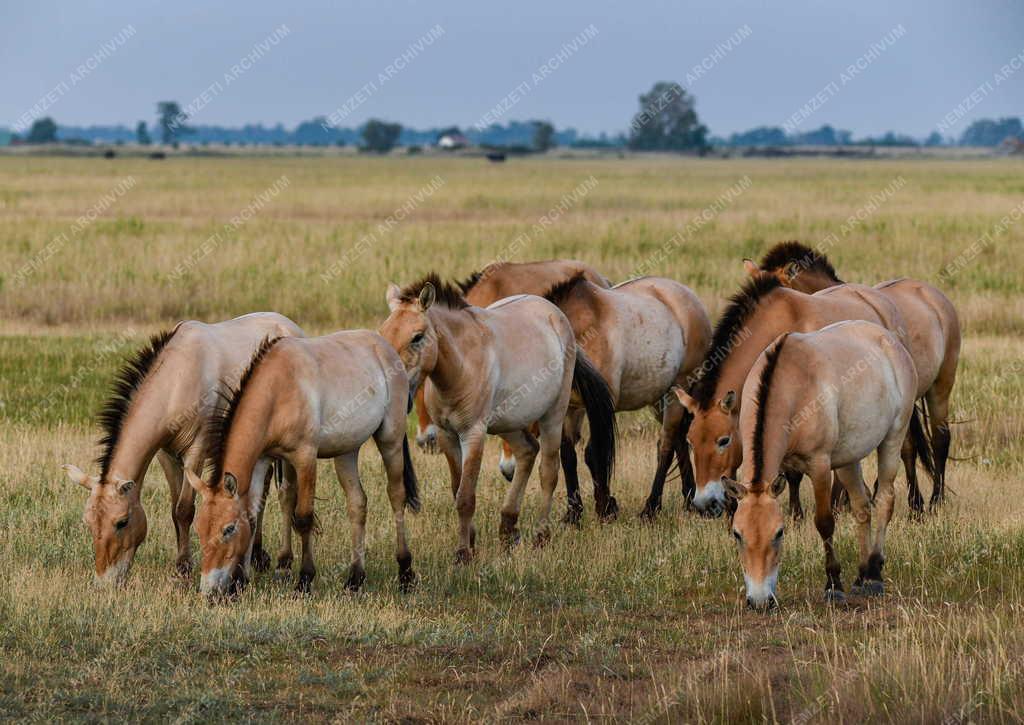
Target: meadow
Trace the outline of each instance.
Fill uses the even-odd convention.
[[[557,154],[496,164],[465,157],[116,159],[0,156],[0,607],[0,718],[191,721],[266,720],[449,722],[543,719],[576,721],[1017,722],[1024,718],[1024,280],[1024,160],[1015,160],[559,158]],[[676,481],[666,487],[666,506],[654,525],[637,519],[654,469],[655,425],[647,414],[620,415],[620,453],[613,489],[623,510],[618,522],[600,524],[589,507],[580,530],[560,527],[544,550],[522,545],[507,556],[497,544],[498,509],[507,484],[497,471],[497,445],[489,443],[479,490],[480,555],[469,567],[454,566],[455,518],[443,459],[414,451],[424,502],[422,514],[407,518],[419,584],[412,594],[399,593],[382,467],[372,445],[360,462],[369,508],[366,585],[358,596],[342,590],[350,547],[344,497],[328,463],[322,463],[317,507],[324,531],[316,546],[319,575],[311,597],[294,597],[291,582],[263,574],[235,603],[210,605],[172,575],[174,544],[167,490],[159,466],[151,467],[143,492],[150,531],[123,592],[93,589],[91,541],[81,519],[85,494],[64,477],[59,464],[86,466],[97,453],[95,417],[119,362],[151,334],[181,319],[217,320],[256,310],[281,311],[312,333],[377,325],[385,317],[384,286],[434,272],[458,279],[496,259],[581,258],[617,281],[641,272],[673,277],[694,288],[714,317],[743,279],[742,261],[785,239],[827,243],[829,257],[845,280],[874,283],[900,275],[927,280],[946,291],[960,311],[966,338],[952,400],[953,448],[947,505],[918,522],[908,518],[903,474],[897,479],[898,505],[887,542],[886,595],[833,608],[823,602],[822,544],[811,522],[789,524],[780,577],[781,608],[767,616],[744,608],[742,575],[725,521],[700,519],[683,506]],[[855,575],[855,539],[849,516],[840,516],[836,538],[847,586]],[[281,523],[273,500],[267,514],[268,548],[273,555]],[[523,510],[527,527],[534,514],[536,471]]]

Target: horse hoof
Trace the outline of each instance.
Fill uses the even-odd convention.
[[[313,574],[301,573],[294,590],[297,595],[309,595],[311,592],[311,586],[314,576]]]
[[[521,541],[521,534],[517,527],[513,529],[501,532],[501,541],[504,548],[507,551],[512,549],[519,545]]]
[[[253,569],[257,572],[262,572],[267,571],[270,567],[271,560],[269,554],[263,549],[261,548],[254,551],[252,557],[252,563]]]
[[[464,548],[458,548],[455,553],[455,563],[459,565],[467,565],[473,560],[474,556],[472,550]]]
[[[877,580],[865,580],[852,586],[851,593],[861,596],[868,597],[876,597],[884,595],[884,582]]]
[[[640,521],[647,523],[654,523],[661,508],[661,504],[653,504],[650,502],[647,503],[639,515]]]
[[[179,559],[175,565],[175,569],[177,576],[183,579],[191,579],[193,565],[190,557],[186,559]]]
[[[613,521],[617,518],[619,511],[619,507],[617,501],[614,496],[609,496],[605,504],[599,512],[598,512],[601,519],[605,523]]]
[[[361,567],[351,566],[350,570],[344,586],[347,591],[354,592],[359,591],[365,579],[365,570]]]
[[[415,590],[418,579],[416,573],[411,569],[410,569],[399,572],[399,589],[402,594],[407,594]]]
[[[547,545],[551,538],[551,533],[549,529],[543,529],[535,535],[533,543],[534,548],[542,548]]]
[[[569,506],[563,518],[563,524],[574,526],[578,528],[581,526],[583,515],[583,511],[581,507]]]
[[[826,589],[824,597],[826,604],[841,605],[846,603],[846,596],[841,590],[835,589]]]

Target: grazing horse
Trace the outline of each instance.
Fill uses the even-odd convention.
[[[669,391],[675,385],[683,385],[705,357],[711,338],[711,325],[704,305],[689,288],[673,280],[655,277],[640,277],[606,290],[577,274],[549,290],[544,296],[563,311],[572,326],[578,344],[608,385],[616,412],[650,407],[661,422],[657,469],[645,515],[650,518],[660,508],[663,486],[674,452],[680,467],[684,499],[692,497],[694,479],[685,437],[688,414]],[[577,471],[576,444],[580,437],[583,413],[579,407],[570,405],[561,450],[569,503],[566,520],[577,522],[582,512]],[[597,512],[604,518],[615,514],[617,507],[614,497],[609,497],[607,510]],[[584,459],[590,468],[592,452],[588,446]],[[596,482],[595,486],[609,487],[609,482]]]
[[[507,547],[518,540],[517,524],[525,488],[539,450],[542,500],[536,543],[541,544],[550,536],[549,521],[553,493],[557,485],[561,433],[572,394],[579,395],[590,424],[595,481],[610,481],[615,455],[614,409],[607,385],[577,346],[570,323],[556,306],[540,297],[523,295],[505,298],[484,309],[470,305],[455,288],[432,274],[402,289],[390,284],[385,297],[391,313],[379,329],[401,356],[413,388],[423,383],[425,406],[438,427],[438,441],[449,466],[452,490],[459,516],[458,562],[467,563],[475,554],[475,531],[472,521],[476,505],[476,488],[486,434],[497,434],[510,445],[518,463],[502,508],[500,534]],[[599,511],[608,507],[608,489],[595,490]],[[539,444],[528,429],[539,422]]]
[[[201,591],[214,596],[238,591],[247,583],[252,529],[263,499],[263,463],[268,456],[284,460],[289,477],[288,492],[295,498],[292,524],[301,537],[302,559],[296,591],[308,593],[316,573],[313,559],[314,501],[318,458],[332,458],[347,500],[354,554],[345,587],[358,591],[365,577],[366,496],[359,479],[358,454],[361,446],[372,436],[384,462],[396,529],[400,587],[408,588],[415,580],[404,524],[404,507],[419,510],[418,492],[406,434],[406,415],[410,398],[408,380],[398,355],[378,333],[357,329],[314,338],[269,338],[253,357],[228,405],[220,410],[211,423],[211,449],[215,467],[209,483],[189,472],[189,484],[204,496],[196,526],[203,551]],[[279,569],[291,569],[290,551],[278,564]]]
[[[696,488],[693,504],[701,513],[718,516],[725,510],[726,499],[721,480],[723,476],[734,476],[742,458],[741,446],[736,435],[745,381],[751,366],[768,344],[783,332],[810,332],[839,321],[864,320],[881,325],[903,340],[904,321],[892,301],[873,288],[854,284],[845,284],[810,295],[784,287],[775,276],[761,275],[748,281],[731,300],[715,328],[711,348],[689,393],[679,391],[679,398],[694,417],[688,432],[688,439],[694,453]],[[796,518],[803,517],[799,497],[800,472],[789,471],[791,511]]]
[[[899,310],[907,326],[907,345],[917,371],[925,405],[926,419],[930,429],[930,446],[926,451],[934,468],[933,487],[929,507],[941,504],[945,495],[945,471],[950,449],[949,400],[955,380],[961,345],[961,330],[956,308],[943,293],[929,284],[905,278],[899,278],[876,285],[876,289],[892,301]],[[748,260],[743,261],[750,275],[769,273],[777,277],[783,285],[809,294],[842,284],[826,255],[797,242],[785,242],[776,245],[766,253],[759,266]],[[908,503],[913,511],[923,511],[924,503],[918,485],[914,463],[918,452],[916,447],[907,445],[902,452],[908,476]]]
[[[205,424],[219,405],[222,381],[238,379],[255,350],[267,336],[303,336],[302,330],[288,318],[275,313],[255,313],[213,324],[192,321],[180,322],[171,330],[157,335],[118,371],[112,394],[98,417],[103,431],[99,476],[90,476],[71,464],[63,466],[70,478],[90,491],[84,517],[94,540],[96,581],[103,583],[124,583],[137,548],[146,539],[147,519],[141,501],[141,486],[154,454],[163,469],[170,490],[171,512],[177,536],[177,572],[188,577],[192,567],[189,533],[195,511],[193,490],[183,482],[183,471],[200,472],[206,460]],[[255,550],[260,567],[270,564],[257,530]]]
[[[601,287],[609,287],[608,281],[594,269],[585,263],[577,260],[548,260],[544,261],[519,263],[509,262],[495,262],[473,273],[463,281],[457,282],[467,303],[479,307],[485,307],[503,298],[521,294],[542,296],[554,285],[580,273],[589,281]],[[430,419],[423,401],[424,388],[419,387],[415,400],[418,422],[416,440],[417,446],[429,453],[438,453],[437,442],[437,429]],[[514,459],[508,446],[503,443],[500,470],[510,482],[514,474]]]
[[[900,448],[907,435],[919,385],[913,360],[901,341],[890,332],[871,322],[846,320],[810,333],[784,333],[762,352],[748,374],[744,388],[739,427],[743,453],[740,483],[727,478],[725,484],[729,494],[739,500],[732,521],[732,534],[737,541],[749,605],[756,608],[774,607],[783,534],[783,517],[776,496],[785,482],[782,470],[800,471],[812,479],[815,496],[815,525],[824,544],[827,600],[836,601],[844,599],[840,566],[831,543],[835,526],[830,493],[833,469],[850,498],[859,541],[860,567],[853,592],[874,595],[883,593],[882,575],[884,538],[895,504],[893,484],[900,462]],[[878,476],[874,501],[864,483],[860,462],[874,449],[878,456]],[[872,533],[872,507],[877,511],[877,526]]]

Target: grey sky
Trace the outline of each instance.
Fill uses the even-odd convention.
[[[692,2],[557,0],[402,2],[251,1],[233,6],[205,1],[83,0],[71,2],[0,0],[0,62],[4,78],[0,100],[0,125],[11,126],[61,82],[67,86],[45,112],[60,123],[79,125],[153,121],[156,100],[174,99],[186,105],[207,89],[283,24],[289,32],[230,84],[211,96],[193,119],[197,124],[295,123],[335,111],[371,81],[378,85],[347,114],[341,125],[354,126],[374,116],[421,128],[452,123],[469,127],[525,81],[529,88],[501,120],[543,118],[590,133],[625,130],[637,108],[637,95],[657,80],[680,80],[698,99],[698,114],[716,135],[763,125],[781,125],[887,34],[900,24],[906,32],[834,93],[800,127],[802,131],[828,123],[865,135],[894,130],[922,136],[986,81],[992,86],[949,132],[958,135],[973,118],[1024,114],[1024,66],[996,86],[993,79],[1000,68],[1024,52],[1024,4],[1018,0],[866,0],[841,4],[810,0],[768,3],[715,0]],[[751,33],[691,85],[684,82],[689,71],[745,25]],[[397,56],[439,24],[444,33],[384,83],[378,80]],[[564,46],[591,25],[598,32],[538,83],[532,75]],[[135,33],[78,82],[68,81],[77,68],[129,25]]]

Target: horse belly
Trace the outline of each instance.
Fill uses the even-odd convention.
[[[633,410],[652,404],[665,394],[677,378],[685,357],[685,347],[680,328],[666,315],[653,320],[648,316],[628,320],[628,324],[624,325],[623,362],[616,410]]]
[[[535,368],[532,375],[516,376],[514,380],[505,381],[495,393],[491,411],[487,417],[489,433],[500,433],[525,429],[539,419],[552,408],[561,393],[565,374],[564,362],[556,365],[550,364]]]
[[[898,401],[892,399],[891,392],[880,385],[870,384],[855,390],[845,391],[839,410],[839,436],[831,456],[833,469],[861,461],[875,450],[892,428],[899,414]]]

